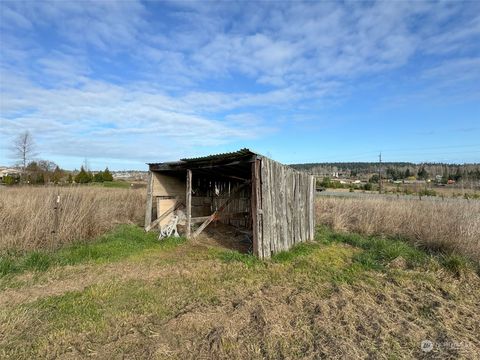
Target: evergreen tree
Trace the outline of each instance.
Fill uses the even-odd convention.
[[[72,182],[73,184],[73,178],[71,173],[69,173],[67,179],[67,183],[71,184]]]
[[[39,175],[38,173],[35,179],[35,184],[37,184],[41,185],[45,184],[45,177],[43,173],[39,173]]]
[[[455,181],[459,181],[462,177],[462,173],[460,167],[457,167],[455,175],[454,174],[453,178]]]
[[[371,176],[369,180],[369,183],[378,183],[379,181],[379,175],[377,174],[375,174]]]
[[[447,183],[449,179],[449,176],[448,169],[445,165],[442,177],[442,182],[443,184],[447,184]]]
[[[103,182],[104,180],[104,174],[101,170],[100,172],[97,172],[94,176],[93,181],[96,182]]]
[[[404,175],[404,178],[410,178],[408,177],[412,176],[409,168],[407,168]]]
[[[58,184],[63,176],[63,171],[59,168],[58,164],[53,172],[52,179],[55,184]]]
[[[111,173],[108,168],[107,166],[103,173],[103,181],[113,181],[113,177]]]
[[[82,164],[80,171],[75,177],[75,182],[78,183],[88,183],[92,181],[92,176],[90,172],[85,171],[85,170]]]
[[[417,174],[419,178],[424,180],[428,179],[428,173],[423,166],[422,166],[418,172]]]

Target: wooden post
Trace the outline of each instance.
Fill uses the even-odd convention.
[[[191,214],[192,192],[192,171],[188,169],[187,168],[186,189],[186,237],[190,239],[191,233]]]
[[[259,248],[258,243],[259,241],[258,230],[257,215],[258,217],[257,208],[258,201],[257,198],[257,190],[258,178],[256,172],[256,160],[252,164],[252,180],[251,195],[250,199],[251,205],[252,230],[253,254],[258,257],[262,258],[258,250]]]
[[[153,174],[150,170],[148,174],[147,185],[147,199],[145,217],[145,223],[144,225],[145,231],[148,231],[152,218],[152,213],[153,191]]]
[[[58,192],[58,196],[57,194],[54,205],[54,228],[52,231],[52,232],[54,235],[54,239],[53,243],[54,245],[57,244],[58,235],[59,221],[59,215],[60,199],[60,195]]]

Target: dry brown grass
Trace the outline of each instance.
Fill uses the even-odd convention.
[[[455,252],[466,256],[476,261],[480,261],[480,201],[470,201],[455,199],[441,201],[427,200],[388,199],[375,197],[369,198],[346,198],[322,197],[317,200],[316,208],[317,212],[317,223],[329,226],[335,231],[354,232],[369,235],[380,235],[404,238],[421,247],[448,252]]]
[[[23,187],[0,190],[0,251],[9,249],[16,250],[52,249],[79,240],[88,240],[100,235],[113,228],[118,223],[131,223],[142,224],[144,214],[145,190],[141,189],[133,190],[90,187],[67,188]],[[58,213],[58,227],[56,233],[52,233],[55,229],[55,212],[54,208],[57,195],[60,195],[60,205]]]
[[[20,274],[12,280],[12,288],[0,291],[6,301],[0,307],[0,358],[5,359],[207,359],[401,359],[476,359],[480,345],[480,277],[468,271],[459,278],[434,263],[426,267],[377,271],[358,270],[356,257],[361,250],[345,244],[335,243],[320,245],[288,261],[263,263],[259,261],[251,266],[239,261],[225,261],[223,249],[197,244],[188,243],[166,250],[158,247],[138,256],[107,264],[83,264],[62,268],[53,268],[22,283],[28,274]],[[419,344],[426,339],[433,341],[436,347],[430,354],[423,353]],[[360,271],[349,281],[343,281],[338,274],[351,274],[352,268]]]

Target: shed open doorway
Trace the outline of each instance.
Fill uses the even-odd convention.
[[[252,191],[252,164],[251,153],[246,151],[241,157],[237,152],[234,163],[230,158],[215,159],[211,157],[198,159],[187,159],[177,162],[150,164],[149,196],[152,202],[150,212],[147,207],[146,224],[150,224],[149,229],[154,226],[164,226],[170,222],[176,211],[180,216],[178,228],[185,236],[198,238],[213,241],[225,247],[245,252],[253,253],[253,228],[251,195]],[[147,218],[151,212],[151,219]]]
[[[157,226],[164,227],[173,220],[178,222],[180,233],[188,238],[197,238],[202,234],[218,239],[224,246],[245,252],[250,252],[261,258],[269,258],[272,254],[288,249],[296,243],[314,239],[314,229],[313,202],[315,193],[313,176],[300,172],[246,149],[242,149],[236,152],[170,162],[149,164],[149,173],[145,227],[147,231]]]

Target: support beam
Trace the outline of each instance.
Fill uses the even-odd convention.
[[[186,237],[190,239],[191,231],[191,218],[192,196],[192,171],[188,169],[186,171],[187,175],[186,182]]]
[[[155,220],[145,227],[145,231],[147,232],[158,225],[161,221],[178,208],[181,204],[182,203],[177,202],[165,212],[162,214]]]
[[[229,197],[215,212],[206,219],[194,233],[193,236],[194,238],[198,236],[211,222],[219,217],[219,215],[227,206],[233,199],[234,195],[235,195],[241,190],[249,184],[252,182],[248,181],[242,184],[241,184],[232,190]]]
[[[218,214],[218,215],[215,220],[236,219],[241,219],[245,217],[249,213],[244,211],[245,212],[239,212],[223,214]],[[193,224],[197,223],[201,223],[209,219],[211,215],[210,216],[194,217],[191,218],[191,223]]]
[[[144,222],[145,231],[149,231],[147,229],[150,224],[151,224],[152,214],[153,192],[153,175],[152,171],[149,171],[148,175],[147,184],[147,199],[145,217],[145,224]]]

